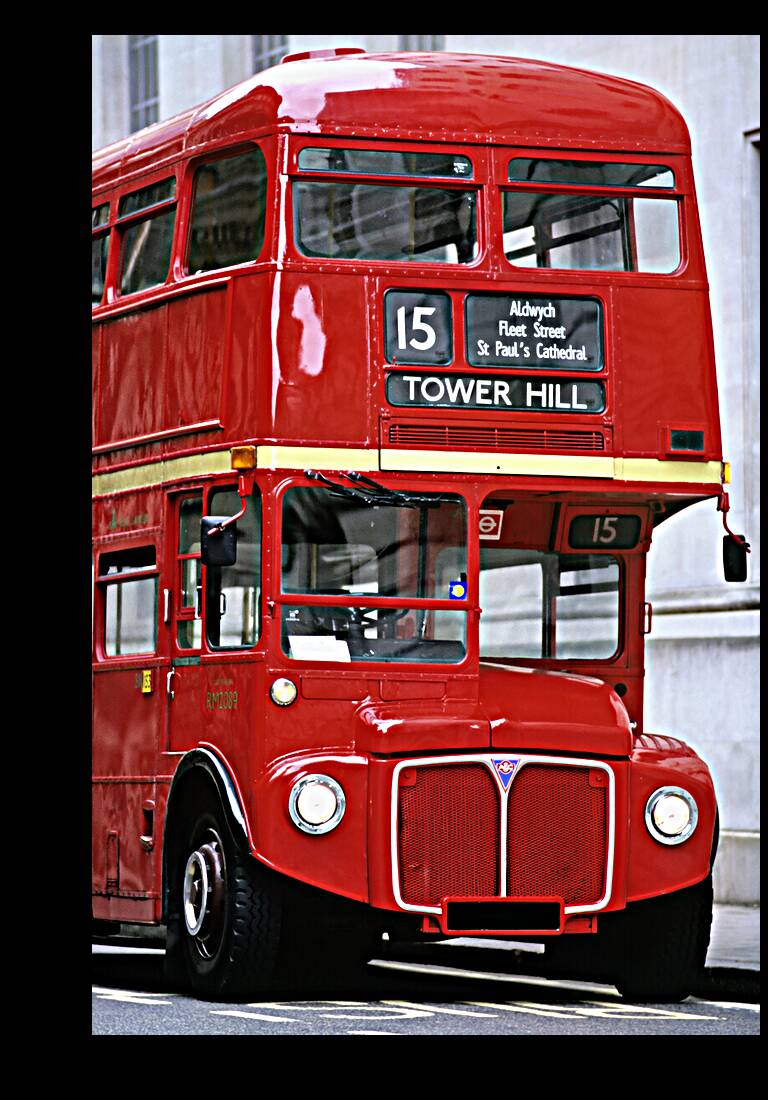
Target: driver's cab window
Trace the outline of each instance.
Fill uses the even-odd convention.
[[[239,648],[253,646],[259,638],[261,587],[261,501],[258,489],[254,488],[253,494],[248,498],[244,515],[236,521],[237,557],[234,566],[206,566],[206,628],[208,643],[211,648]],[[207,514],[224,517],[237,515],[242,509],[242,500],[234,487],[212,491],[207,504]]]
[[[291,488],[282,499],[281,592],[297,598],[281,605],[281,647],[288,656],[299,660],[459,662],[466,655],[466,507],[456,495],[396,492],[385,488],[349,491],[342,486],[336,491],[330,488]],[[411,601],[455,601],[456,608],[408,606]],[[307,603],[301,596],[326,597],[324,603]],[[388,603],[367,604],[367,598]]]

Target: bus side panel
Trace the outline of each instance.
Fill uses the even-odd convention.
[[[285,272],[281,278],[276,296],[279,316],[271,398],[276,436],[287,441],[303,441],[329,446],[339,443],[367,444],[370,440],[370,385],[368,372],[369,340],[367,317],[366,280],[357,275],[326,274],[320,279]]]
[[[716,379],[707,291],[677,291],[622,287],[615,289],[613,326],[616,344],[613,374],[620,381],[617,419],[622,424],[624,454],[650,455],[669,459],[676,456],[669,450],[671,429],[698,429],[704,431],[704,451],[696,454],[697,459],[719,460],[722,456]],[[688,452],[677,456],[683,459],[692,457]]]
[[[221,419],[222,388],[227,350],[225,340],[226,288],[219,287],[205,292],[198,292],[168,304],[168,338],[165,370],[167,382],[166,402],[162,428],[184,427],[205,421]]]
[[[135,907],[133,899],[154,897],[157,893],[155,858],[141,843],[140,837],[147,834],[155,791],[158,742],[162,725],[165,696],[163,681],[157,657],[149,657],[141,667],[133,661],[130,668],[107,668],[94,675],[93,699],[94,715],[93,767],[94,775],[93,816],[94,861],[93,866],[93,891],[95,895],[128,898],[130,903],[117,914],[113,906],[110,919],[131,920]],[[145,671],[150,673],[152,691],[142,691],[142,685],[146,686]],[[134,919],[151,919],[151,914],[143,917],[137,913]]]
[[[273,439],[271,411],[272,375],[270,364],[272,340],[272,290],[276,276],[266,272],[235,278],[229,287],[232,296],[230,349],[228,363],[228,379],[225,385],[225,417],[227,439]]]
[[[94,441],[98,445],[139,436],[162,429],[165,403],[165,363],[167,328],[167,306],[144,309],[103,323],[99,434]]]
[[[92,438],[95,442],[99,436],[99,413],[101,405],[100,395],[101,391],[101,367],[102,325],[97,325],[92,328],[92,381],[94,397],[92,404]]]

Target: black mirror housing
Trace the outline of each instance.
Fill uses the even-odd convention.
[[[730,582],[743,582],[747,580],[747,561],[748,545],[743,535],[725,535],[723,539],[723,566],[725,581]]]
[[[237,559],[237,538],[236,523],[228,523],[225,527],[220,526],[232,517],[222,516],[204,516],[201,522],[201,561],[207,566],[231,566],[235,564]]]

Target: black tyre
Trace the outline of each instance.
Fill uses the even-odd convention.
[[[615,915],[605,929],[605,945],[608,949],[613,979],[619,991],[625,998],[638,1001],[679,1001],[689,995],[703,972],[710,935],[713,899],[711,875],[698,885],[675,893],[630,904],[624,912]]]
[[[173,865],[173,918],[169,920],[168,973],[178,978],[183,971],[191,988],[205,997],[222,999],[266,988],[275,971],[280,940],[282,906],[279,891],[273,877],[256,862],[236,841],[221,806],[211,797],[197,809],[193,818],[185,815]]]

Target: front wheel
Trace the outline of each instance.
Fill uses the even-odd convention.
[[[246,993],[266,987],[275,970],[280,939],[281,899],[275,883],[253,858],[238,845],[220,808],[211,805],[201,809],[183,831],[184,841],[179,845],[175,869],[178,949],[189,984],[199,994],[210,997],[222,997]]]
[[[615,985],[624,998],[640,1001],[680,1001],[690,994],[703,973],[710,934],[713,900],[712,875],[697,885],[674,893],[629,904],[624,912],[618,914],[609,932]]]

